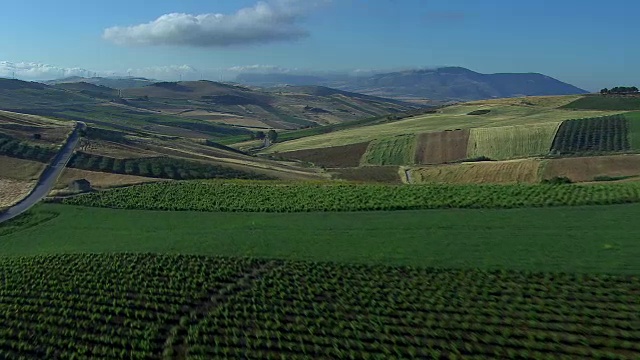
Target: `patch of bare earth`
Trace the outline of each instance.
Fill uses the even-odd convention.
[[[96,172],[78,169],[66,168],[61,175],[56,184],[55,188],[61,189],[66,187],[76,180],[84,179],[89,181],[92,187],[99,188],[104,188],[124,186],[151,182],[168,181],[164,179],[161,179],[119,174]]]
[[[401,184],[402,182],[400,175],[398,166],[364,166],[366,167],[330,169],[329,171],[334,178],[356,182],[371,183]]]
[[[360,163],[360,161],[367,149],[369,142],[363,142],[365,143],[360,143],[341,146],[313,149],[300,150],[288,152],[280,153],[278,155],[285,158],[298,160],[312,163],[318,166],[338,168],[349,167],[357,167]]]
[[[415,158],[416,163],[421,164],[438,164],[462,160],[467,157],[467,147],[470,133],[469,130],[455,130],[451,131],[446,131],[420,134],[418,137],[418,143]]]
[[[18,180],[12,179],[0,178],[0,208],[9,207],[17,203],[28,195],[34,187],[38,181],[32,180]]]
[[[627,155],[599,156],[555,159],[549,160],[544,168],[543,175],[544,180],[556,177],[567,177],[575,182],[586,182],[593,181],[595,177],[604,176],[615,177],[640,176],[640,155],[633,154]]]

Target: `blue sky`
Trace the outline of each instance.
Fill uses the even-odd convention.
[[[86,69],[104,74],[132,71],[133,75],[171,78],[182,72],[186,76],[214,78],[222,74],[227,76],[253,65],[252,71],[325,71],[365,69],[370,70],[388,70],[449,65],[467,67],[478,72],[540,72],[590,90],[606,86],[640,84],[640,48],[634,45],[640,29],[637,15],[640,11],[640,1],[630,0],[604,1],[588,0],[490,0],[268,0],[260,6],[256,0],[94,0],[21,0],[3,2],[0,12],[0,76],[12,69],[22,78],[51,77]]]

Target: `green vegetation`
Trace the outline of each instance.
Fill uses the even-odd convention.
[[[201,163],[166,157],[143,158],[127,159],[119,159],[80,152],[76,152],[71,159],[68,166],[74,168],[87,170],[147,177],[173,179],[181,180],[196,179],[211,179],[215,178],[236,179],[261,179],[265,180],[271,178],[265,175],[246,172],[227,167]]]
[[[428,266],[451,268],[509,269],[533,271],[640,274],[640,243],[637,238],[639,230],[640,204],[560,208],[536,208],[501,210],[460,209],[340,213],[241,213],[169,212],[91,208],[54,204],[42,204],[33,209],[30,213],[58,213],[57,217],[36,226],[27,224],[21,231],[1,236],[0,253],[4,256],[74,253],[102,253],[125,252],[239,256],[347,263]],[[0,228],[12,225],[4,223]]]
[[[403,135],[390,138],[386,138],[372,141],[363,157],[363,163],[367,165],[404,165],[413,163],[416,149],[416,135]]]
[[[595,118],[572,120],[563,122],[557,132],[551,148],[551,153],[555,155],[596,154],[610,152],[625,151],[630,149],[628,134],[628,122],[626,118],[621,115]]]
[[[640,150],[640,112],[632,112],[624,114],[624,116],[627,120],[628,124],[628,134],[630,145],[633,150]]]
[[[581,186],[526,185],[522,184],[504,185],[416,185],[412,186],[307,184],[222,182],[176,182],[147,184],[83,195],[63,200],[67,204],[126,209],[223,211],[284,212],[317,211],[346,211],[456,208],[510,208],[540,206],[586,205],[640,202],[640,184],[633,183],[605,185]]]
[[[597,176],[592,179],[595,181],[616,181],[639,177],[635,175],[621,176],[609,176],[605,175],[603,176]]]
[[[574,101],[561,107],[563,109],[586,110],[619,110],[623,111],[636,110],[640,110],[640,96],[631,95],[633,96],[602,95],[589,95]]]
[[[19,140],[7,135],[0,133],[0,155],[38,161],[40,162],[47,163],[56,155],[57,149],[52,147],[36,145]]]
[[[535,156],[544,155],[548,154],[559,126],[560,122],[552,122],[550,123],[539,124],[524,126],[517,126],[482,128],[477,128],[471,129],[467,154],[469,158],[486,157],[496,160],[502,160]]]
[[[605,94],[613,95],[618,94],[637,94],[639,93],[639,89],[637,87],[634,86],[630,87],[615,87],[611,89],[604,88],[599,92],[604,95]]]
[[[380,266],[345,266],[328,263],[309,263],[194,256],[170,256],[141,254],[89,255],[72,255],[10,258],[0,260],[4,280],[0,286],[3,300],[0,306],[3,322],[0,332],[0,358],[128,358],[132,359],[179,358],[193,359],[238,358],[262,359],[277,358],[489,358],[544,357],[551,353],[572,358],[634,359],[640,354],[640,335],[636,326],[640,301],[636,293],[640,283],[636,276],[545,274],[531,272],[427,269]]]

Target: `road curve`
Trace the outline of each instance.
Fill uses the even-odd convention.
[[[67,140],[67,141],[50,164],[45,169],[41,175],[35,187],[30,194],[18,203],[10,208],[6,211],[0,214],[0,223],[7,221],[27,211],[45,197],[51,190],[73,154],[73,152],[80,138],[80,130],[86,128],[85,124],[81,122],[77,122],[74,130]]]

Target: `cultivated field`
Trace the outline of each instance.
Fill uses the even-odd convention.
[[[630,150],[630,144],[628,135],[629,127],[629,121],[623,116],[613,116],[565,121],[561,125],[556,134],[551,150],[552,154],[563,155],[616,152],[625,151]]]
[[[0,331],[3,357],[63,358],[96,357],[149,359],[158,358],[210,359],[215,358],[391,358],[485,358],[544,357],[550,353],[571,358],[600,358],[633,359],[640,355],[640,337],[634,324],[639,320],[640,302],[636,292],[640,283],[636,276],[545,274],[510,271],[454,270],[375,266],[346,266],[329,263],[310,263],[236,258],[119,254],[115,255],[77,255],[11,258],[0,261],[5,280],[0,288],[7,298],[0,307],[4,326]]]
[[[57,182],[55,188],[58,189],[63,189],[76,180],[84,179],[89,181],[92,187],[99,188],[105,188],[116,187],[146,183],[151,182],[163,181],[163,179],[135,176],[91,171],[69,168],[65,168]]]
[[[400,135],[459,129],[496,127],[503,126],[540,124],[578,118],[594,117],[617,114],[621,111],[560,110],[552,107],[493,103],[487,103],[482,105],[475,106],[463,104],[443,108],[436,114],[428,114],[409,118],[395,122],[350,129],[328,134],[324,134],[302,138],[277,144],[269,148],[265,152],[280,152],[332,146],[337,146]],[[479,109],[487,109],[491,110],[487,115],[466,115],[470,112]]]
[[[37,180],[45,167],[44,163],[22,159],[4,156],[0,156],[0,178],[8,178],[18,180]]]
[[[640,112],[634,112],[630,113],[626,113],[625,116],[628,122],[628,135],[631,149],[636,150],[636,151],[640,150]]]
[[[632,154],[626,155],[605,156],[587,157],[579,157],[547,160],[543,168],[542,177],[548,179],[555,177],[567,177],[575,182],[586,182],[593,181],[599,177],[608,177],[613,179],[640,176],[640,155]]]
[[[471,162],[467,163],[410,168],[412,183],[469,184],[493,183],[498,184],[525,183],[538,183],[540,179],[539,169],[542,161],[534,159],[523,159],[519,160],[480,162]]]
[[[493,160],[503,160],[536,156],[548,154],[559,126],[559,122],[546,123],[524,126],[515,126],[484,128],[471,128],[467,150],[467,158],[477,158],[483,156]]]
[[[330,169],[331,175],[336,179],[344,180],[362,183],[375,183],[398,184],[402,184],[401,176],[405,177],[404,171],[400,175],[400,170],[398,166],[361,166],[363,167],[345,168],[338,168]]]
[[[391,210],[456,208],[515,208],[520,207],[610,204],[640,202],[640,183],[594,185],[588,187],[576,185],[449,185],[418,185],[406,186],[308,183],[251,182],[196,181],[192,182],[168,182],[148,184],[116,189],[64,199],[66,204],[124,209],[168,210],[276,212]]]
[[[369,142],[319,149],[302,150],[282,153],[277,154],[277,155],[287,159],[293,159],[311,163],[317,166],[336,168],[345,167],[354,167],[359,165],[362,157],[368,149]]]
[[[413,135],[402,135],[389,138],[379,139],[372,141],[362,159],[362,165],[376,165],[380,166],[389,165],[401,165],[413,163],[416,149],[416,137]]]
[[[591,95],[582,97],[562,107],[566,109],[582,109],[605,110],[640,110],[640,96],[636,95]]]
[[[415,158],[415,164],[438,164],[462,160],[467,158],[467,149],[470,134],[469,130],[455,130],[451,131],[436,132],[420,134],[418,137],[418,143]]]
[[[0,178],[0,209],[4,208],[9,207],[17,203],[28,195],[34,187],[38,181],[33,180],[29,181],[25,180],[19,180],[3,178]]]

